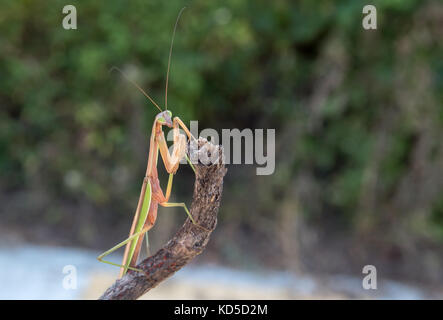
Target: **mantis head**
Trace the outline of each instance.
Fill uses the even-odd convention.
[[[172,127],[173,123],[172,122],[172,113],[170,110],[166,110],[156,115],[156,121],[162,125],[165,125],[169,127]]]

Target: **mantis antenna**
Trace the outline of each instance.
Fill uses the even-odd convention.
[[[114,66],[110,69],[110,72],[114,71],[114,70],[119,72],[124,78],[132,84],[145,96],[162,112],[161,108],[155,102],[144,90],[127,76],[123,71],[118,68]]]
[[[167,102],[168,88],[168,84],[170,67],[172,52],[174,39],[178,22],[182,13],[186,7],[183,7],[180,11],[177,17],[175,24],[171,41],[170,49],[169,54],[167,72],[166,78],[165,95],[165,110],[167,110]]]

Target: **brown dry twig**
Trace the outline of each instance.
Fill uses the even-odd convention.
[[[157,252],[152,256],[147,258],[137,265],[137,268],[142,269],[145,273],[130,271],[108,288],[99,299],[106,300],[114,299],[119,300],[136,299],[153,288],[187,264],[196,256],[204,250],[209,240],[210,235],[216,226],[218,209],[219,209],[223,186],[223,178],[227,170],[223,162],[223,150],[221,146],[216,146],[200,137],[198,143],[199,160],[203,152],[209,157],[218,151],[219,157],[218,163],[206,166],[202,164],[195,165],[196,177],[192,202],[190,211],[197,224],[209,230],[204,229],[195,225],[188,219],[172,238]]]

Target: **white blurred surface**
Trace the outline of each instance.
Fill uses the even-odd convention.
[[[287,272],[271,271],[253,272],[243,271],[212,265],[203,265],[197,266],[190,264],[144,296],[143,299],[312,299],[344,299],[348,298],[377,299],[421,299],[429,297],[421,289],[378,277],[378,290],[363,290],[361,283],[363,275],[347,276],[342,275],[323,277],[314,277],[310,275],[299,275]],[[96,260],[98,252],[83,249],[26,245],[14,247],[0,247],[0,299],[96,299],[117,278],[118,268],[101,263]],[[65,265],[74,265],[77,271],[77,289],[64,290],[63,283]],[[111,260],[119,261],[120,256],[112,256]]]

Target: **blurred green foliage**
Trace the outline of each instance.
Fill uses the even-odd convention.
[[[95,208],[113,208],[113,214],[100,214],[103,224],[127,220],[136,200],[147,154],[148,137],[156,109],[140,94],[117,74],[108,72],[113,65],[122,68],[162,105],[169,44],[176,15],[182,6],[188,6],[181,19],[175,41],[168,101],[172,112],[186,121],[198,119],[200,128],[276,128],[276,172],[273,176],[257,177],[252,166],[231,166],[225,185],[220,225],[242,249],[249,246],[240,240],[243,236],[279,252],[300,227],[294,217],[301,217],[314,226],[337,225],[360,237],[379,234],[383,242],[403,244],[404,235],[442,242],[443,146],[441,142],[443,113],[442,3],[438,1],[373,1],[378,11],[378,30],[366,32],[361,26],[363,1],[265,1],[261,0],[241,1],[148,1],[142,0],[77,2],[78,30],[65,31],[61,25],[64,1],[3,0],[0,6],[0,186],[6,196],[22,190],[43,192],[49,199],[40,209],[27,197],[24,213],[29,222],[63,226],[76,222],[77,238],[85,237],[81,230],[95,218],[66,218],[62,203],[89,203]],[[6,220],[15,222],[23,219],[12,211],[2,213]],[[219,243],[220,248],[235,256],[232,244]],[[192,181],[192,175],[186,169],[183,176]],[[184,186],[176,192],[191,195]]]

